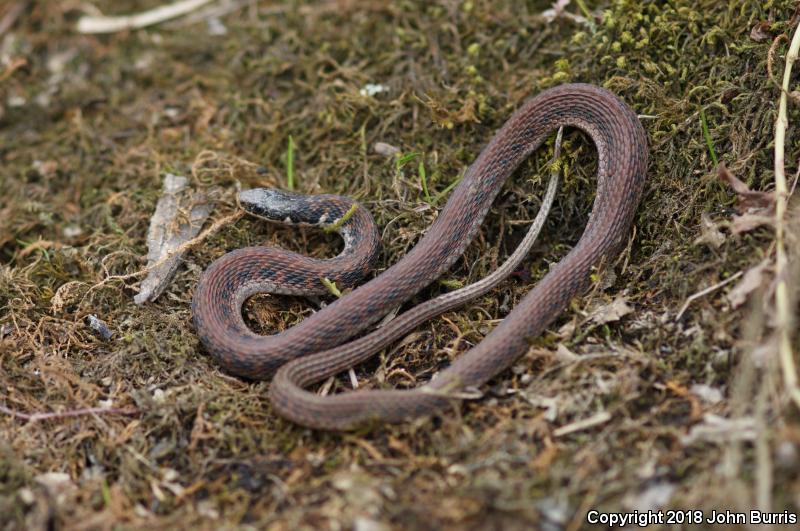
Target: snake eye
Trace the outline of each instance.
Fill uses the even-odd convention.
[[[302,198],[299,195],[275,189],[267,188],[255,188],[257,189],[243,190],[238,195],[239,201],[243,209],[251,213],[271,220],[284,222],[287,218],[293,219],[298,209],[297,201]]]

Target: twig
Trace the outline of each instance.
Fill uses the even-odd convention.
[[[254,5],[254,0],[222,0],[215,5],[209,6],[176,21],[170,23],[168,27],[185,27],[209,19],[221,17],[250,5]],[[281,10],[285,11],[286,6],[278,6]]]
[[[127,415],[125,416],[135,415],[140,412],[136,409],[128,409],[101,407],[85,408],[60,412],[34,413],[25,413],[13,410],[0,405],[0,412],[13,417],[33,422],[43,420],[50,420],[96,414],[106,414]]]
[[[289,135],[288,140],[288,145],[286,155],[286,163],[287,185],[287,190],[294,190],[295,186],[294,179],[294,156],[295,144],[292,135]]]
[[[553,435],[555,437],[559,437],[570,434],[575,432],[582,431],[607,422],[612,418],[611,414],[607,411],[602,411],[592,416],[566,425],[554,430]]]
[[[743,271],[739,271],[727,279],[711,286],[688,297],[687,299],[676,316],[675,321],[679,320],[683,314],[688,308],[693,301],[698,299],[722,287],[743,275]]]
[[[336,377],[332,376],[328,378],[319,391],[318,394],[323,397],[327,396],[331,389],[335,381],[335,378]]]
[[[192,14],[168,24],[168,27],[184,27],[213,18],[220,18],[245,7],[249,5],[256,5],[257,0],[223,0],[218,4],[209,6]],[[259,16],[266,16],[284,13],[292,9],[292,5],[281,4],[271,6],[260,6],[258,9]],[[304,8],[320,7],[319,3],[300,7],[301,15]]]
[[[85,16],[78,20],[77,31],[85,34],[112,33],[130,29],[138,29],[157,24],[189,13],[214,0],[182,0],[171,4],[162,6],[146,11],[132,15],[111,17],[101,16]]]
[[[789,394],[796,406],[800,409],[800,392],[791,343],[791,334],[790,329],[793,318],[787,283],[787,260],[784,235],[785,229],[785,216],[788,193],[785,171],[785,137],[788,126],[787,104],[792,66],[797,58],[800,47],[800,26],[795,28],[786,59],[779,103],[779,110],[775,128],[774,166],[776,203],[775,209],[776,277],[775,301],[776,309],[776,331],[778,338],[778,347],[784,383]]]

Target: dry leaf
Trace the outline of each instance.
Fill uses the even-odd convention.
[[[717,388],[704,384],[695,384],[690,387],[690,392],[700,398],[705,403],[713,405],[720,403],[724,398],[723,393]]]
[[[543,15],[550,20],[557,18],[564,15],[565,9],[569,4],[571,0],[556,0],[550,9],[546,11]]]
[[[632,312],[633,308],[627,304],[627,299],[623,296],[619,296],[610,303],[599,308],[593,311],[589,319],[597,324],[603,324],[617,321],[622,317]]]
[[[556,357],[560,362],[565,363],[571,363],[581,358],[575,354],[571,351],[564,345],[560,343],[557,348],[556,353]]]
[[[623,503],[627,509],[636,510],[642,513],[657,510],[668,505],[677,487],[674,483],[659,481],[641,491],[636,489],[624,498]]]
[[[559,18],[566,18],[579,23],[588,24],[588,20],[579,15],[574,14],[567,11],[565,9],[569,4],[571,0],[556,0],[551,8],[544,11],[539,15],[545,22],[550,23]]]
[[[753,26],[750,33],[750,37],[753,41],[758,42],[763,42],[768,40],[772,37],[769,32],[771,25],[769,22],[764,21],[760,21]]]
[[[165,260],[168,255],[177,249],[185,242],[196,236],[213,208],[202,193],[193,192],[188,188],[189,180],[185,177],[167,173],[164,179],[163,192],[157,203],[155,211],[151,219],[147,237],[148,249],[148,274],[141,284],[139,293],[133,298],[137,305],[154,300],[164,291],[175,274],[180,264],[182,253],[176,254]],[[182,216],[189,218],[182,221]]]
[[[741,213],[752,208],[771,209],[775,203],[775,198],[773,192],[754,191],[750,189],[748,185],[737,178],[728,170],[724,164],[720,164],[718,168],[718,175],[721,180],[729,185],[738,194],[738,207]]]
[[[769,266],[768,260],[764,260],[759,264],[753,267],[747,271],[737,285],[725,296],[733,309],[737,308],[743,304],[747,299],[748,295],[760,287],[763,283],[763,276]]]
[[[461,108],[454,116],[455,121],[458,123],[464,123],[468,122],[481,123],[477,116],[476,105],[476,101],[471,98],[467,98],[463,103]]]
[[[733,217],[730,227],[732,234],[738,234],[750,231],[764,225],[772,225],[775,217],[766,215],[754,213],[747,213],[745,214]]]
[[[752,441],[758,436],[758,427],[756,421],[751,417],[741,417],[731,419],[708,413],[704,417],[703,422],[697,424],[692,427],[688,435],[682,437],[681,441],[685,447],[696,442],[705,442],[725,444],[735,441]]]
[[[558,337],[564,340],[570,339],[573,335],[576,328],[576,324],[574,320],[571,320],[566,323],[560,327],[557,333]]]
[[[741,215],[734,216],[730,227],[732,234],[747,232],[763,225],[771,225],[773,221],[772,216],[775,204],[775,196],[773,192],[752,191],[747,184],[737,178],[726,168],[724,164],[720,164],[718,168],[718,175],[720,179],[731,187],[736,193],[738,197],[737,209]]]
[[[701,233],[699,237],[694,240],[694,245],[707,244],[715,248],[719,248],[724,243],[725,237],[715,224],[705,212],[701,216]]]

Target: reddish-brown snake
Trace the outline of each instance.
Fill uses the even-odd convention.
[[[565,308],[571,299],[587,288],[592,268],[619,249],[625,240],[642,192],[648,157],[646,135],[635,113],[612,93],[593,85],[569,84],[544,91],[526,102],[501,128],[470,167],[425,235],[404,258],[370,281],[323,308],[289,330],[268,337],[250,331],[241,316],[241,306],[248,297],[259,292],[298,294],[327,292],[320,279],[327,278],[341,287],[351,286],[368,272],[379,248],[377,231],[367,210],[341,196],[302,196],[271,190],[252,190],[239,195],[244,206],[269,219],[336,227],[345,239],[345,251],[331,260],[319,260],[271,247],[251,247],[232,251],[211,264],[201,278],[193,299],[194,322],[203,345],[228,372],[250,379],[262,379],[275,374],[269,390],[274,409],[284,417],[316,429],[347,430],[369,421],[396,422],[438,411],[500,373],[528,350],[528,340],[540,334]],[[363,390],[322,397],[303,389],[364,360],[416,324],[489,290],[488,280],[424,303],[355,341],[347,342],[432,282],[457,260],[477,231],[505,179],[539,146],[547,134],[560,126],[575,126],[588,134],[598,150],[598,184],[593,208],[584,232],[577,244],[476,347],[462,354],[424,386],[408,390]]]

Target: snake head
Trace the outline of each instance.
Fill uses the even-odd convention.
[[[302,202],[305,196],[270,188],[258,188],[240,191],[238,195],[239,201],[243,209],[252,214],[271,220],[284,223],[298,223],[300,220],[298,216],[303,207]]]

